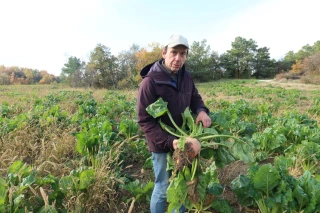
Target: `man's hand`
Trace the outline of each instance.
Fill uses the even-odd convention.
[[[191,150],[190,149],[190,154],[191,158],[193,158],[199,153],[201,149],[201,145],[199,141],[197,139],[189,137],[186,138],[186,143],[189,143],[190,144],[189,147]],[[178,143],[178,139],[174,139],[173,142],[173,148],[176,149],[177,149]]]
[[[192,158],[193,158],[199,153],[201,149],[201,145],[199,141],[197,139],[189,137],[186,138],[186,143],[187,143],[191,144],[189,146],[190,149],[192,149]]]
[[[200,111],[196,119],[196,124],[198,125],[201,120],[202,123],[204,128],[206,128],[210,126],[211,124],[211,119],[207,114],[205,111]]]
[[[178,145],[178,139],[174,139],[173,142],[173,148],[176,149],[177,149]]]

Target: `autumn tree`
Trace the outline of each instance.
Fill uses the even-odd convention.
[[[137,68],[138,64],[138,59],[137,57],[140,50],[140,48],[137,44],[133,44],[130,48],[129,50],[120,52],[118,56],[118,60],[119,70],[122,76],[123,76],[122,81],[118,83],[121,84],[121,87],[133,87],[137,86],[137,84],[135,80],[135,76],[137,76],[138,72]]]
[[[48,73],[47,71],[43,70],[42,69],[39,73],[40,77],[41,75],[41,81],[40,79],[39,84],[50,84],[54,82],[57,82],[58,81],[57,77],[53,75]]]
[[[295,54],[292,50],[286,53],[284,58],[282,59],[284,60],[279,60],[278,63],[283,71],[287,71],[291,69],[292,65],[296,63],[297,60],[304,61],[302,60],[318,52],[320,52],[320,41],[317,41],[311,46],[308,44],[304,46],[296,53]]]
[[[111,53],[110,48],[107,47],[99,43],[91,53],[90,56],[90,60],[88,63],[88,67],[86,77],[90,76],[90,81],[93,80],[93,86],[98,87],[108,88],[109,87],[117,88],[118,81],[119,81],[121,77],[119,71],[117,62],[117,58],[113,55]],[[91,78],[94,77],[94,79]]]
[[[158,60],[162,58],[162,53],[163,47],[158,43],[152,43],[148,45],[148,48],[142,48],[140,51],[136,52],[137,64],[136,66],[137,74],[135,78],[136,82],[140,82],[141,80],[140,74],[140,70],[147,65]]]
[[[25,80],[25,84],[31,84],[35,83],[35,77],[36,73],[35,70],[28,68],[22,68],[22,70],[26,78]]]
[[[296,53],[295,55],[294,51],[290,51],[285,54],[284,58],[282,58],[278,60],[276,66],[277,64],[277,73],[285,72],[289,71],[294,63],[295,63],[296,59]]]
[[[304,60],[302,69],[303,71],[304,72],[311,75],[316,75],[320,76],[320,52],[317,52],[317,53],[311,56],[310,56]]]
[[[295,64],[292,65],[292,68],[291,73],[295,74],[296,75],[302,75],[303,73],[303,64],[301,60],[297,60]]]
[[[0,70],[0,85],[9,85],[10,83],[10,76],[8,76],[5,72],[1,72]]]

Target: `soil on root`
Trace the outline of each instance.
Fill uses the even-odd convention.
[[[178,148],[173,152],[173,157],[172,155],[174,162],[174,169],[173,174],[175,174],[178,172],[176,171],[181,171],[184,167],[185,166],[189,166],[192,162],[193,158],[195,157],[195,153],[194,152],[190,147],[190,143],[186,143],[185,146],[184,150],[182,150]]]

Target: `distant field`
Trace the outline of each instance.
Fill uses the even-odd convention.
[[[115,91],[102,89],[85,88],[72,88],[60,85],[15,85],[0,87],[0,212],[49,212],[88,212],[127,212],[134,197],[135,199],[133,212],[148,212],[149,199],[153,184],[152,167],[143,134],[139,128],[136,119],[136,90]],[[320,132],[318,123],[320,122],[320,86],[302,84],[291,81],[281,81],[236,80],[196,84],[199,91],[210,110],[214,128],[220,133],[229,134],[242,139],[252,146],[255,161],[261,165],[271,162],[270,166],[274,171],[298,179],[309,171],[312,175],[313,189],[320,189]],[[215,162],[218,167],[220,183],[225,187],[223,193],[219,198],[226,200],[235,212],[258,212],[258,207],[254,205],[245,206],[239,199],[237,192],[231,190],[232,181],[240,174],[245,175],[249,167],[232,155],[233,160]],[[315,198],[301,185],[306,195],[306,202],[294,211],[301,212],[305,209],[312,197],[316,208],[320,206],[320,198]],[[280,156],[287,159],[287,172],[279,171],[273,166],[285,161]],[[209,209],[213,212],[223,211],[215,205]],[[277,195],[269,193],[270,199]],[[222,139],[216,142],[224,143]],[[281,175],[281,180],[286,179]],[[300,202],[293,199],[295,203]]]

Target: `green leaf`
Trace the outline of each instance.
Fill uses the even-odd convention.
[[[186,137],[181,137],[178,139],[178,143],[177,146],[180,150],[184,151],[186,142]]]
[[[48,205],[50,206],[44,206],[36,213],[58,213],[58,212],[54,206],[52,205]]]
[[[86,134],[85,132],[81,132],[76,135],[77,140],[76,145],[76,149],[80,154],[85,155],[87,154],[86,148],[87,142]]]
[[[171,182],[167,190],[167,201],[169,202],[168,211],[168,212],[172,212],[174,210],[178,211],[178,210],[184,203],[187,197],[187,195],[188,187],[183,175],[178,174]]]
[[[24,178],[23,179],[20,185],[19,189],[19,193],[22,193],[24,189],[28,188],[28,186],[30,186],[34,183],[36,182],[36,175],[34,171],[30,174],[30,175]]]
[[[34,170],[30,175],[24,178],[23,179],[21,185],[22,186],[29,186],[33,184],[36,180],[36,173]]]
[[[226,200],[220,199],[215,199],[211,205],[212,208],[219,212],[224,213],[234,213],[234,210],[229,204]]]
[[[221,184],[217,183],[209,183],[208,188],[207,186],[207,191],[217,196],[221,195],[223,192],[223,188]]]
[[[167,104],[169,103],[165,102],[164,102],[162,98],[159,98],[157,101],[149,105],[146,109],[146,110],[152,117],[157,118],[167,113],[168,111]]]
[[[214,162],[212,163],[211,164],[211,165],[207,167],[205,172],[204,173],[209,183],[219,183],[218,174],[218,173],[215,162]]]
[[[135,181],[129,183],[122,186],[123,188],[127,190],[134,196],[136,201],[145,200],[149,199],[148,198],[148,196],[151,196],[152,190],[154,186],[154,183],[151,181],[145,184],[141,183],[140,182],[139,180],[135,180]]]
[[[204,131],[204,133],[208,133],[212,135],[218,135],[219,134],[217,130],[213,128],[205,128]]]
[[[13,212],[16,212],[19,208],[19,206],[20,202],[24,199],[24,195],[22,194],[21,194],[15,198],[14,201],[14,207],[15,211]]]
[[[190,110],[188,106],[184,111],[185,112],[181,115],[185,118],[187,126],[190,131],[190,132],[194,132],[194,129],[196,125]]]
[[[89,185],[94,181],[95,177],[95,171],[93,169],[89,169],[89,170],[82,171],[80,174],[79,179],[80,180],[79,189],[84,189],[88,188]]]
[[[6,182],[3,178],[0,177],[0,212],[5,212],[5,202],[7,195],[8,186]]]
[[[8,174],[15,174],[19,173],[20,169],[24,166],[24,164],[20,159],[19,161],[15,161],[9,168],[8,170]]]
[[[37,178],[36,183],[37,184],[40,186],[47,185],[45,184],[50,184],[52,187],[55,183],[55,178],[54,176],[50,174],[50,175],[47,176],[43,178]],[[55,187],[54,189],[56,189]]]
[[[60,190],[64,193],[71,193],[74,188],[75,184],[75,179],[77,179],[76,177],[72,176],[65,176],[61,178],[59,182],[59,186]]]
[[[197,191],[200,198],[200,200],[204,200],[206,196],[207,188],[208,184],[210,180],[208,180],[208,177],[204,174],[199,174],[198,177],[199,181],[196,187],[196,191]]]
[[[272,190],[274,188],[280,183],[280,179],[281,179],[278,171],[270,164],[266,164],[261,166],[255,175],[253,179],[253,183],[255,188],[261,191],[268,197]]]
[[[254,201],[254,199],[250,191],[252,191],[251,182],[250,178],[246,176],[242,175],[239,176],[231,182],[231,187],[233,192],[236,194],[240,204],[244,205],[245,206],[249,206],[253,205]]]
[[[174,169],[174,161],[172,156],[172,152],[168,152],[166,158],[167,160],[167,164],[166,169],[168,171],[173,171]]]
[[[182,169],[183,176],[184,174],[185,179],[187,182],[191,181],[191,175],[190,168],[188,166],[184,166],[183,171]]]
[[[230,164],[231,162],[235,161],[235,158],[231,152],[231,150],[226,147],[221,146],[217,149],[212,151],[216,152],[215,153],[214,156],[213,156],[216,162],[216,165],[221,168],[222,168],[226,165]]]
[[[9,167],[8,171],[8,175],[9,181],[13,184],[17,186],[19,183],[20,179],[29,175],[32,170],[33,169],[29,166],[28,166],[21,161],[19,160],[20,161],[16,161]]]
[[[254,161],[253,152],[253,148],[247,143],[240,142],[236,142],[232,148],[234,156],[248,164],[253,163]]]
[[[144,168],[142,169],[152,169],[153,167],[152,156],[151,156],[147,158],[144,163],[142,167]]]

